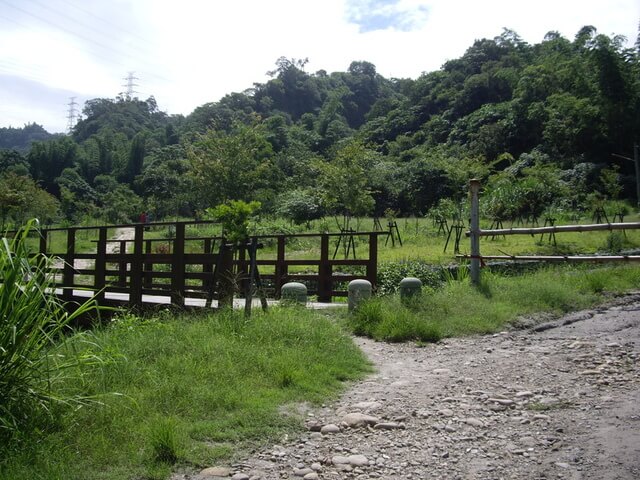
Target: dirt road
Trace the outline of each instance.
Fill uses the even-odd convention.
[[[279,479],[283,478],[326,479],[634,479],[640,478],[640,294],[616,300],[606,308],[575,313],[555,321],[520,330],[504,332],[490,336],[448,340],[421,348],[411,345],[384,344],[361,339],[357,341],[377,367],[377,373],[355,385],[335,404],[304,412],[310,431],[300,438],[291,439],[257,452],[243,462],[230,466],[227,475],[238,480]],[[184,479],[213,479],[225,469],[173,477]]]

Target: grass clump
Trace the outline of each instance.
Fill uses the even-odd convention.
[[[506,328],[522,316],[545,312],[559,315],[566,312],[590,307],[600,302],[607,295],[622,293],[640,287],[640,271],[635,267],[627,265],[597,268],[564,266],[546,268],[519,276],[503,276],[483,271],[481,285],[475,287],[471,285],[467,275],[448,276],[443,287],[433,290],[425,289],[423,295],[408,304],[401,302],[398,296],[375,297],[362,305],[346,320],[350,328],[355,334],[387,341],[436,341],[440,338],[476,334],[492,333]]]
[[[169,313],[144,320],[130,315],[121,317],[107,327],[95,331],[96,343],[101,351],[110,352],[115,361],[106,363],[89,378],[85,378],[84,387],[89,393],[120,392],[119,396],[106,396],[101,405],[90,405],[61,417],[59,430],[40,437],[26,448],[9,452],[4,463],[0,460],[0,478],[20,478],[37,471],[39,478],[94,479],[167,478],[172,469],[205,467],[217,462],[228,462],[245,450],[279,438],[286,432],[300,428],[302,417],[283,414],[282,406],[324,402],[343,388],[343,381],[358,379],[371,369],[368,362],[342,329],[323,315],[307,310],[282,308],[245,318],[241,311],[171,317]]]
[[[411,340],[421,342],[437,342],[442,336],[439,326],[423,315],[421,298],[415,298],[408,302],[401,302],[398,296],[373,297],[358,307],[354,313],[349,318],[348,322],[351,328],[356,335],[368,336],[378,340],[394,342],[401,342]]]

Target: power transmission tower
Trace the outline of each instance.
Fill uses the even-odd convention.
[[[70,102],[66,105],[70,108],[68,109],[67,122],[67,132],[70,134],[76,123],[79,118],[79,114],[76,108],[79,104],[74,100],[78,97],[70,97]]]
[[[134,90],[134,87],[140,86],[136,83],[134,83],[135,80],[139,80],[139,78],[135,76],[135,72],[128,72],[128,76],[122,79],[127,81],[121,86],[126,88],[124,94],[126,99],[131,100],[133,94],[138,92]]]

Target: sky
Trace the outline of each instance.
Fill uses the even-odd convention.
[[[630,48],[637,38],[640,15],[640,0],[220,0],[0,0],[0,127],[19,127],[35,121],[51,132],[67,132],[69,111],[80,113],[85,101],[94,98],[113,98],[125,91],[130,80],[135,95],[144,100],[153,94],[161,111],[187,115],[197,106],[218,100],[227,93],[239,92],[268,80],[267,71],[273,70],[278,57],[309,59],[305,71],[346,71],[352,61],[369,61],[385,78],[417,78],[422,73],[439,69],[445,61],[460,57],[477,39],[498,37],[506,27],[531,44],[541,42],[548,31],[557,31],[571,41],[582,26],[593,25],[601,34],[626,36]]]

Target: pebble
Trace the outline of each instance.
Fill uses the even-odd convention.
[[[379,422],[379,418],[357,412],[354,413],[350,413],[346,415],[341,419],[343,423],[350,427],[357,427],[369,425],[374,425]]]
[[[333,424],[328,424],[324,426],[323,426],[320,431],[321,434],[331,434],[338,433],[341,431],[339,427],[337,425]]]
[[[205,477],[227,477],[231,475],[231,470],[226,467],[222,467],[216,466],[214,467],[210,467],[202,470],[198,475]]]

